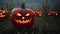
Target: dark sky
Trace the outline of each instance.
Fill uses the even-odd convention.
[[[26,5],[26,7],[34,8],[32,7],[40,8],[42,6],[42,2],[44,2],[45,4],[46,0],[0,0],[0,5],[7,5],[5,4],[11,5],[11,3],[12,3],[13,6],[20,6],[22,2],[23,4],[23,1]],[[49,0],[50,9],[51,8],[59,8],[60,6],[59,2],[60,4],[60,0]],[[11,1],[12,1],[12,2],[11,2]]]

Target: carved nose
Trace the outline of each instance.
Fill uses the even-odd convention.
[[[22,19],[25,19],[25,17],[22,17]]]

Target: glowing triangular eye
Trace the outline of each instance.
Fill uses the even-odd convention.
[[[29,12],[28,14],[27,12],[26,16],[30,16]]]
[[[23,16],[19,13],[17,13],[17,16]]]

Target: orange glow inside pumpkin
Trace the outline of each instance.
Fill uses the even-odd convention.
[[[17,12],[16,15],[19,16],[23,16],[21,14]]]
[[[48,15],[51,15],[49,12]]]
[[[25,17],[22,17],[22,19],[25,19]]]
[[[0,18],[2,18],[6,16],[7,14],[7,10],[0,10]]]
[[[16,22],[17,23],[22,24],[26,24],[31,22],[32,18],[25,20],[18,20],[14,18],[14,19]]]
[[[4,11],[0,13],[0,18],[3,17],[7,16],[6,15],[5,13],[4,15],[2,14],[6,12]]]
[[[54,14],[57,15],[58,15],[58,13]]]
[[[26,16],[30,16],[30,13],[27,13]]]
[[[38,12],[38,15],[41,16],[42,16],[42,12]]]
[[[39,16],[42,16],[42,14],[39,14]]]

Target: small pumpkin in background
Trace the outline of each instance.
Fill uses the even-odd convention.
[[[42,15],[42,11],[39,11],[37,12],[39,17],[43,16]]]
[[[59,12],[57,11],[49,11],[48,14],[50,16],[57,16],[55,17],[59,16]]]
[[[8,11],[5,9],[1,8],[0,11],[0,19],[4,19],[8,18]]]
[[[40,9],[39,11],[35,10],[34,11],[35,16],[40,17],[42,16],[42,11]]]

